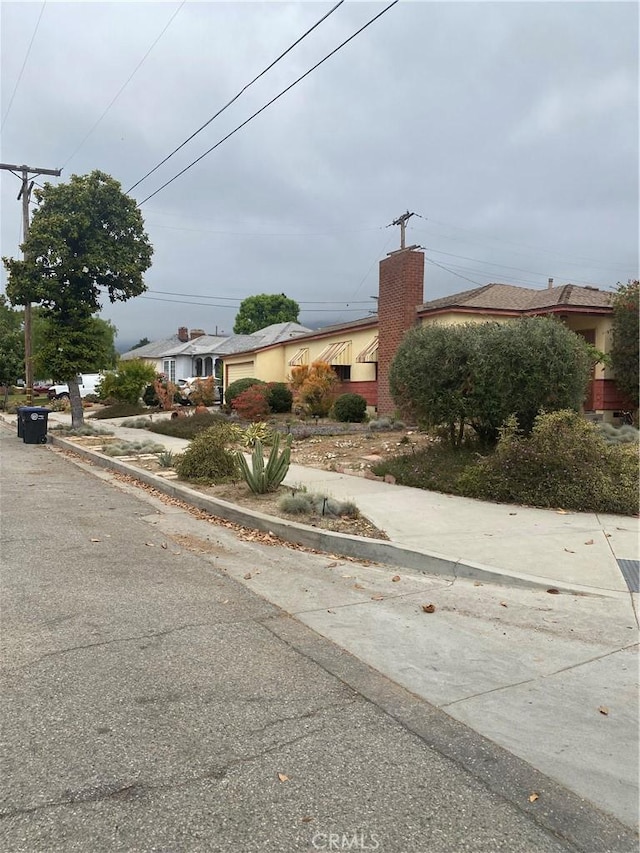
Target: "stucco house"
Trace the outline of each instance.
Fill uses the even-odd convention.
[[[173,382],[196,376],[204,377],[216,375],[216,363],[224,356],[256,346],[267,346],[287,341],[312,330],[297,323],[288,322],[270,325],[250,335],[241,335],[219,336],[206,334],[203,330],[180,327],[176,334],[169,338],[156,341],[129,351],[120,356],[121,360],[141,359],[154,366],[157,372],[165,375]]]
[[[389,368],[399,344],[407,330],[416,324],[431,323],[506,322],[522,316],[555,316],[603,352],[610,352],[612,340],[612,317],[611,294],[594,288],[565,284],[556,287],[550,279],[546,289],[525,288],[509,284],[490,284],[431,301],[424,301],[424,253],[417,247],[409,247],[391,253],[379,263],[378,314],[361,319],[301,334],[293,341],[258,342],[235,352],[222,355],[224,387],[238,378],[249,376],[268,381],[287,381],[293,366],[320,360],[331,364],[341,380],[341,391],[360,393],[379,414],[392,414],[396,408],[389,389]],[[615,419],[617,412],[628,407],[616,386],[610,369],[597,365],[594,369],[584,410],[609,420]]]

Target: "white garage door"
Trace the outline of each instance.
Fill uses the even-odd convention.
[[[254,377],[254,360],[238,363],[228,365],[227,376],[227,385],[228,385],[237,380],[243,378]]]

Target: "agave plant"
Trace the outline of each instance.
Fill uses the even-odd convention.
[[[289,468],[292,436],[288,435],[286,439],[286,447],[279,453],[280,433],[275,433],[272,447],[266,466],[264,460],[262,444],[260,439],[256,439],[252,455],[252,467],[250,468],[243,454],[239,452],[237,455],[240,467],[245,480],[252,491],[257,494],[263,494],[276,490],[285,477]]]

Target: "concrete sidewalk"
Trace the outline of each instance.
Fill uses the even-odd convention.
[[[619,560],[638,561],[640,554],[640,520],[632,517],[546,510],[515,505],[495,504],[433,492],[292,464],[284,484],[303,486],[309,491],[322,492],[341,500],[352,500],[369,520],[387,534],[392,543],[450,562],[462,561],[496,570],[508,580],[528,581],[602,594],[630,593],[637,599],[637,589],[631,591],[621,571]],[[120,426],[121,419],[99,423],[127,441],[149,437],[175,452],[181,452],[189,443],[185,440]],[[70,414],[51,413],[51,424],[70,422]]]

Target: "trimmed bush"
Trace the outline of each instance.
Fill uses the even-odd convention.
[[[345,393],[337,398],[333,405],[333,415],[335,419],[341,422],[360,423],[365,419],[367,404],[365,398],[358,394],[352,393]]]
[[[639,473],[637,455],[633,446],[610,446],[605,443],[597,428],[580,415],[569,409],[537,416],[530,436],[524,436],[519,432],[516,419],[511,417],[503,429],[495,452],[469,468],[459,477],[459,485],[465,495],[496,501],[562,509],[635,515],[638,511]]]
[[[267,385],[267,392],[266,397],[271,413],[276,414],[291,412],[293,403],[293,394],[287,383],[273,382]]]
[[[92,414],[90,418],[100,419],[104,419],[130,417],[134,417],[140,415],[145,414],[146,410],[144,406],[128,403],[116,403],[109,406],[105,406],[103,409]]]
[[[128,360],[119,363],[117,371],[111,371],[105,374],[99,383],[97,388],[98,396],[102,399],[111,397],[122,403],[137,404],[149,383],[153,381],[156,375],[155,368],[141,359]]]
[[[240,475],[238,464],[235,455],[226,449],[230,439],[229,425],[225,423],[219,423],[201,432],[195,436],[187,450],[177,458],[175,469],[181,479],[207,485],[228,482],[237,480]]]
[[[254,378],[245,377],[230,383],[225,392],[225,402],[230,408],[234,400],[238,395],[254,385],[265,385],[264,381]]]

